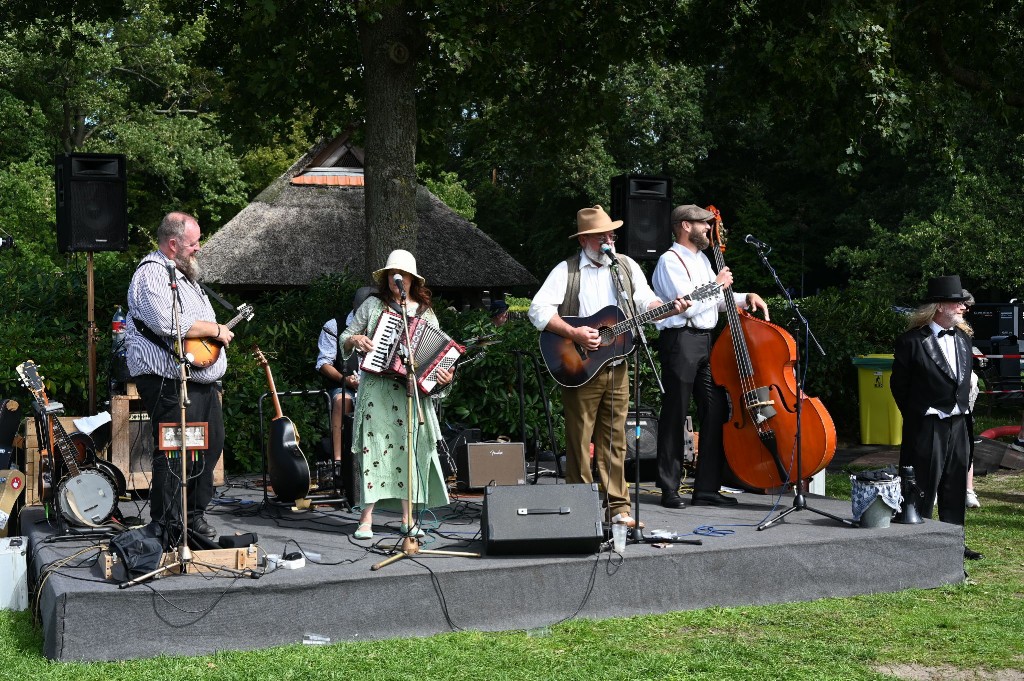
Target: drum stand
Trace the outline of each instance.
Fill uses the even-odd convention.
[[[416,464],[414,446],[414,430],[424,422],[418,388],[406,309],[406,292],[402,289],[401,311],[405,348],[409,349],[402,358],[406,368],[406,436],[407,468],[406,487],[408,498],[406,532],[392,551],[392,555],[384,560],[371,566],[373,572],[402,559],[415,557],[421,555],[436,555],[462,557],[480,557],[480,553],[421,549],[420,544],[415,535],[418,529],[418,522],[414,522],[414,506],[413,493],[414,471]]]
[[[188,450],[186,434],[187,423],[188,389],[187,358],[175,351],[175,358],[179,366],[178,390],[180,439],[180,448],[177,452],[180,462],[180,473],[179,484],[181,504],[181,527],[180,540],[177,550],[177,561],[168,563],[150,572],[119,584],[118,589],[124,589],[160,576],[164,574],[186,574],[190,572],[199,572],[198,567],[204,567],[210,570],[227,573],[239,577],[259,578],[260,574],[249,570],[241,570],[197,560],[189,546],[189,536],[187,502],[188,469],[187,462]],[[176,348],[183,350],[184,346],[180,322],[178,292],[175,269],[169,265],[168,270],[172,292],[172,317]],[[154,423],[153,427],[159,430],[159,424]],[[161,455],[155,451],[154,456]]]
[[[800,339],[801,334],[794,334],[796,345],[796,356],[794,370],[797,384],[796,417],[796,479],[787,483],[792,485],[794,494],[793,505],[779,513],[773,518],[757,526],[756,530],[761,531],[777,523],[787,516],[794,512],[806,510],[855,528],[859,523],[808,506],[803,490],[802,453],[802,406],[804,399],[803,387],[804,383],[801,361],[802,351]],[[820,354],[824,356],[824,351],[811,331],[809,323],[792,299],[787,289],[782,284],[776,272],[767,259],[767,253],[770,249],[766,250],[764,244],[755,244],[761,262],[772,276],[809,340],[813,340]],[[808,347],[806,341],[803,347]]]

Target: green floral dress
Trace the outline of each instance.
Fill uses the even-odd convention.
[[[357,475],[358,505],[377,504],[376,508],[401,511],[401,499],[408,499],[407,408],[405,383],[393,377],[361,372],[352,438],[352,452],[359,464]],[[438,457],[437,443],[441,438],[433,398],[420,394],[424,423],[413,430],[415,456],[412,483],[414,509],[440,507],[448,504],[449,497]],[[353,321],[341,335],[342,349],[346,338],[355,335],[371,335],[386,305],[377,297],[371,295],[357,310]],[[439,328],[434,310],[427,309],[422,317],[431,326]],[[415,314],[417,303],[409,301],[409,315]],[[346,359],[352,354],[352,350],[345,350],[342,355]]]

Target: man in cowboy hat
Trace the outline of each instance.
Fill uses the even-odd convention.
[[[625,307],[621,302],[613,269],[622,273],[621,284],[631,305],[638,313],[662,305],[635,261],[614,251],[615,232],[624,222],[612,221],[600,205],[577,211],[577,232],[570,237],[578,240],[581,250],[555,266],[532,301],[528,315],[535,327],[568,338],[586,350],[595,351],[602,345],[598,330],[585,324],[573,325],[567,317],[589,317],[609,306]],[[632,527],[636,523],[630,516],[630,499],[624,468],[626,449],[625,422],[629,406],[629,381],[625,360],[616,359],[599,368],[582,386],[562,388],[566,433],[567,464],[566,479],[568,483],[592,483],[590,444],[594,440],[594,458],[606,497],[610,521]],[[689,305],[685,300],[675,298],[673,315],[682,312]],[[626,317],[634,316],[632,310],[622,309]]]
[[[934,277],[928,281],[926,301],[911,313],[907,331],[897,338],[890,384],[893,396],[903,418],[900,466],[913,466],[920,491],[916,510],[923,517],[930,518],[937,494],[939,520],[964,525],[971,431],[969,400],[971,381],[971,339],[958,325],[962,324],[966,298],[958,275]],[[969,559],[979,559],[982,555],[964,546],[964,556]]]
[[[728,417],[726,392],[712,381],[710,363],[712,340],[711,334],[718,322],[719,310],[724,311],[726,302],[721,292],[715,298],[695,303],[683,314],[659,321],[659,353],[665,390],[658,430],[658,484],[662,491],[661,505],[668,508],[679,508],[684,505],[679,493],[684,445],[684,424],[692,396],[696,403],[700,429],[700,452],[691,503],[695,505],[732,505],[738,503],[735,497],[719,493],[725,466],[722,429]],[[690,294],[697,287],[712,282],[728,287],[732,285],[733,275],[727,266],[716,274],[703,251],[711,245],[708,235],[714,213],[691,204],[677,206],[670,216],[674,239],[672,247],[661,255],[652,277],[655,292],[664,298]],[[762,310],[766,321],[769,317],[766,302],[755,293],[734,293],[732,303],[753,310]]]

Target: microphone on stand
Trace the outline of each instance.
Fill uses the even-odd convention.
[[[166,264],[167,271],[169,276],[170,284],[172,288],[176,286],[176,273],[175,275],[176,266],[171,263]]]
[[[397,287],[400,293],[401,299],[404,301],[406,298],[406,293],[403,278],[401,274],[397,273],[393,275],[393,280]]]
[[[761,250],[771,251],[771,247],[767,244],[757,239],[751,234],[747,234],[745,237],[745,242],[750,244]]]
[[[616,256],[613,250],[609,244],[603,243],[600,249],[603,254],[609,257],[612,265],[618,265],[618,261]]]

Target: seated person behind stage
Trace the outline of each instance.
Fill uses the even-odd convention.
[[[354,501],[362,510],[354,539],[372,539],[372,515],[376,505],[402,511],[402,534],[422,536],[409,501],[411,491],[414,504],[421,509],[443,506],[449,502],[447,488],[438,457],[437,442],[442,438],[431,397],[420,395],[423,422],[418,424],[416,414],[409,425],[405,381],[389,376],[363,372],[354,420],[352,451],[358,458],[359,464],[356,483],[357,497]],[[431,292],[417,272],[416,260],[408,251],[396,250],[389,255],[386,265],[372,274],[379,285],[376,295],[368,297],[357,310],[354,319],[341,335],[343,357],[349,357],[354,351],[369,352],[374,348],[372,337],[385,308],[399,313],[403,304],[410,318],[417,316],[435,329],[439,324],[432,308]],[[416,429],[411,434],[414,445],[414,470],[408,471],[409,456],[407,446],[410,425]],[[436,372],[438,385],[445,386],[452,381],[452,372],[440,369]],[[398,274],[406,295],[404,299],[394,278]]]
[[[352,413],[360,380],[359,371],[360,353],[354,353],[346,361],[340,348],[339,328],[347,327],[354,318],[355,311],[377,288],[369,286],[357,289],[353,299],[352,309],[348,312],[343,326],[339,324],[339,318],[332,318],[323,325],[318,341],[318,355],[315,368],[322,376],[331,398],[331,408],[332,456],[334,462],[340,462],[342,458],[342,441],[343,419],[345,415]],[[336,470],[330,474],[336,478]]]
[[[152,424],[154,445],[150,499],[152,520],[166,531],[181,524],[180,458],[158,450],[160,422],[180,423],[179,390],[179,364],[172,353],[174,292],[170,286],[169,274],[174,276],[180,303],[180,331],[184,338],[214,338],[227,348],[235,334],[218,323],[208,298],[198,283],[199,269],[194,256],[200,251],[200,226],[195,218],[182,212],[172,212],[165,217],[158,228],[158,250],[144,257],[135,272],[128,291],[129,314],[126,323],[127,364]],[[195,451],[195,456],[186,457],[188,527],[197,534],[213,540],[218,533],[205,519],[205,512],[214,492],[213,478],[216,465],[222,453],[224,437],[220,381],[226,370],[226,351],[222,351],[216,361],[207,368],[193,368],[188,371],[186,421],[208,423],[208,449]],[[170,533],[166,537],[167,546],[177,544],[177,537]]]
[[[509,308],[507,302],[502,299],[497,299],[492,301],[490,307],[490,316],[493,326],[497,327],[501,327],[505,325],[509,318]]]

